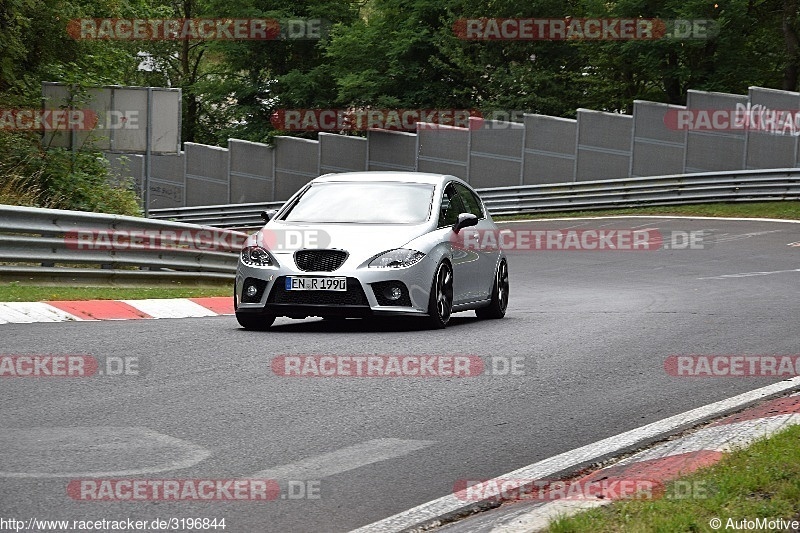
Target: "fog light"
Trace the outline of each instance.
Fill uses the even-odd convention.
[[[255,296],[258,292],[258,288],[254,285],[248,285],[245,290],[245,294],[249,297],[251,298]]]
[[[394,301],[400,299],[402,295],[402,291],[400,287],[394,286],[395,287],[390,287],[384,290],[384,294],[387,299]]]

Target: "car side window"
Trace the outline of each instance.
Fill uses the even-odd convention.
[[[459,213],[467,212],[463,205],[455,188],[452,182],[445,187],[442,198],[442,202],[440,211],[438,227],[452,226],[457,221]]]
[[[469,213],[476,215],[480,219],[484,218],[484,215],[481,202],[471,190],[461,184],[456,183],[455,186],[464,205]]]

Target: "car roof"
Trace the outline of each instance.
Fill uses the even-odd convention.
[[[311,183],[336,182],[373,182],[377,181],[411,183],[421,183],[437,185],[456,178],[452,176],[440,174],[417,172],[387,171],[365,171],[361,172],[348,172],[327,174],[314,179]]]

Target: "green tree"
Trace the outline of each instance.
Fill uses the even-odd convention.
[[[104,41],[76,40],[67,31],[69,21],[80,18],[131,16],[139,4],[135,1],[124,4],[124,9],[115,2],[99,0],[9,0],[0,4],[0,108],[40,107],[41,103],[41,82],[56,81],[83,86],[119,83],[136,79],[139,60],[131,43]],[[89,147],[76,153],[63,150],[45,150],[40,146],[40,133],[20,131],[0,131],[0,188],[3,192],[3,200],[53,207],[134,214],[139,212],[136,196],[130,183],[115,184],[103,155]]]

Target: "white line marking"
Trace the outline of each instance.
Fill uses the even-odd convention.
[[[680,430],[691,427],[727,412],[743,408],[752,403],[764,398],[777,395],[800,386],[800,377],[795,377],[667,418],[575,449],[521,468],[494,478],[494,482],[498,483],[509,480],[544,479],[627,451]],[[396,532],[434,522],[444,516],[476,507],[479,502],[465,500],[450,494],[431,501],[355,530],[351,533],[371,533]]]
[[[6,468],[13,461],[27,468],[34,467],[34,472],[16,472],[0,471],[0,477],[19,478],[55,478],[62,477],[85,478],[129,476],[155,473],[191,467],[209,457],[210,452],[195,444],[143,427],[100,427],[15,428],[0,428],[0,448],[3,452],[3,464]],[[120,470],[96,471],[58,471],[59,469],[80,468],[81,463],[96,465],[103,462],[115,467],[126,461],[131,466]],[[142,466],[154,456],[159,463],[149,466]]]
[[[630,229],[640,229],[641,227],[641,231],[647,231],[656,230],[659,228],[655,227],[652,227],[651,223],[649,221],[648,223],[631,226],[630,225]]]
[[[764,272],[754,272],[731,274],[719,275],[721,276],[702,277],[696,279],[703,280],[711,280],[720,279],[739,278],[761,276],[776,274],[789,273],[796,272],[800,272],[800,269],[793,269],[789,270],[770,271]]]
[[[680,216],[658,215],[615,215],[613,216],[577,217],[553,218],[539,218],[498,221],[494,221],[497,224],[529,222],[564,221],[579,220],[588,220],[619,219],[632,218],[645,219],[649,218],[656,219],[672,219],[695,220],[716,220],[739,221],[770,222],[776,222],[800,224],[800,220],[760,218],[719,217],[697,216]]]
[[[730,242],[748,239],[752,237],[782,232],[784,230],[770,230],[768,231],[752,232],[741,234],[729,234],[727,233],[715,236],[714,241],[716,243]]]
[[[435,444],[437,441],[405,440],[390,438],[372,440],[306,459],[297,462],[265,469],[248,477],[255,479],[294,480],[303,480],[318,479],[341,473],[368,465],[402,456]]]

